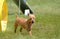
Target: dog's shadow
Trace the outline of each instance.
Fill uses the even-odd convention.
[[[28,31],[23,30],[23,31],[19,33],[24,36],[29,35],[27,32]]]
[[[29,34],[20,32],[20,34],[24,36],[28,35]]]

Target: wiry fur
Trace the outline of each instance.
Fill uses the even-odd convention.
[[[21,33],[23,28],[26,29],[29,34],[32,35],[31,30],[32,25],[34,22],[34,16],[31,15],[30,14],[28,19],[23,18],[19,18],[17,14],[16,17],[14,25],[15,28],[14,31],[16,33],[17,26],[20,25],[21,26],[20,31]]]

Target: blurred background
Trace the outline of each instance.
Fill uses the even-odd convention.
[[[15,13],[19,13],[19,9],[15,3],[14,4],[13,0],[5,0],[7,1],[8,11],[8,24],[6,32],[0,32],[0,39],[60,39],[60,0],[27,0],[28,3],[32,10],[33,10],[36,17],[35,22],[32,26],[32,32],[33,36],[31,38],[27,33],[27,31],[23,29],[22,33],[19,32],[19,28],[21,27],[18,27],[17,32],[18,33],[14,33],[14,23],[15,17]],[[22,14],[18,15],[21,17],[26,17]],[[21,12],[20,11],[20,13],[21,13]]]

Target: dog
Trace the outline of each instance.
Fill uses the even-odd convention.
[[[35,17],[33,14],[28,14],[28,19],[24,18],[19,18],[19,16],[17,14],[16,17],[14,24],[14,28],[15,27],[14,31],[16,34],[16,30],[19,24],[21,26],[20,31],[21,33],[23,28],[27,30],[27,31],[32,37],[31,27],[32,29],[32,24],[34,23]]]

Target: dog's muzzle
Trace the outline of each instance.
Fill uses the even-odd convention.
[[[34,23],[34,21],[31,22]]]

